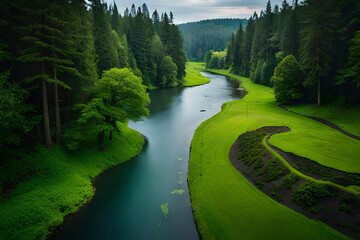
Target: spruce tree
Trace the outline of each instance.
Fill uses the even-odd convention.
[[[334,46],[334,40],[336,33],[339,14],[338,9],[339,9],[336,5],[335,0],[306,0],[306,21],[304,21],[304,29],[302,33],[303,45],[302,53],[303,65],[305,68],[307,73],[307,77],[304,84],[314,90],[316,89],[317,94],[317,104],[321,105],[321,93],[322,83],[326,78],[331,68],[331,65],[334,60],[331,51]]]
[[[95,38],[95,44],[96,52],[99,58],[98,61],[98,67],[99,75],[105,70],[107,70],[113,67],[119,67],[119,59],[114,43],[112,39],[112,31],[110,23],[108,18],[105,12],[105,5],[99,0],[91,0],[91,11],[93,15],[93,31]]]
[[[241,23],[235,37],[233,51],[233,63],[232,70],[234,73],[239,74],[242,67],[243,53],[243,30],[242,24]]]

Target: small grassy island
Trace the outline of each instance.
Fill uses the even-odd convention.
[[[227,70],[207,70],[218,74],[222,74],[241,81],[241,86],[249,92],[243,99],[230,102],[224,104],[220,113],[202,123],[196,131],[192,143],[188,178],[192,204],[199,231],[203,239],[216,239],[220,238],[235,239],[241,236],[247,239],[342,239],[346,237],[319,220],[311,220],[270,198],[284,198],[276,191],[270,192],[269,197],[260,191],[261,187],[269,189],[266,183],[277,180],[277,185],[298,179],[289,173],[298,170],[283,164],[276,153],[269,153],[270,160],[264,160],[261,156],[256,158],[256,151],[263,151],[260,143],[260,149],[256,148],[245,157],[243,164],[253,166],[259,173],[248,172],[250,175],[263,176],[254,178],[249,182],[246,178],[246,168],[242,170],[244,174],[240,173],[232,164],[229,158],[229,152],[232,145],[240,135],[268,126],[286,126],[289,130],[271,136],[268,143],[285,152],[314,161],[322,166],[348,173],[352,180],[339,188],[351,198],[358,199],[360,194],[359,181],[360,166],[357,161],[360,153],[360,142],[312,119],[289,112],[279,107],[275,100],[273,90],[268,87],[255,84],[248,79],[232,74]],[[345,201],[336,206],[334,214],[339,214],[346,209],[352,209]],[[312,184],[320,180],[308,180],[320,177],[311,173],[305,172],[300,174]],[[340,228],[357,228],[357,226],[349,226],[339,221]],[[336,183],[339,177],[325,178],[319,178]],[[263,142],[267,134],[263,133],[256,142]],[[359,205],[355,205],[354,214],[359,211]],[[299,193],[301,186],[299,180],[296,188]],[[251,182],[258,184],[256,188]],[[327,188],[326,184],[318,183]],[[249,140],[253,145],[255,140]],[[323,194],[328,195],[328,189]],[[359,234],[357,229],[354,234]],[[248,157],[253,156],[254,160]],[[316,212],[315,208],[311,210]]]

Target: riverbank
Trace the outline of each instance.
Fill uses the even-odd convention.
[[[65,216],[75,212],[92,198],[95,192],[92,181],[95,177],[110,167],[123,163],[131,159],[141,152],[144,140],[141,134],[127,127],[127,125],[119,124],[121,135],[115,134],[112,142],[105,138],[105,144],[109,147],[108,151],[99,151],[96,132],[84,128],[88,133],[89,138],[81,149],[75,152],[69,152],[62,147],[57,145],[51,151],[42,146],[36,147],[34,152],[21,154],[21,158],[16,162],[3,161],[1,167],[1,182],[4,187],[6,179],[15,178],[7,175],[28,173],[26,177],[14,176],[24,180],[12,185],[6,184],[12,188],[8,190],[2,195],[0,210],[0,239],[45,239],[55,227],[61,225]],[[17,168],[22,168],[20,172]]]
[[[184,81],[182,86],[187,87],[202,85],[210,82],[210,79],[207,78],[201,75],[199,69],[204,69],[205,65],[205,63],[197,62],[187,62],[186,65],[186,76],[184,77]]]
[[[194,216],[200,233],[203,239],[235,239],[241,237],[245,239],[338,239],[347,237],[319,221],[312,220],[278,203],[261,192],[250,183],[232,166],[228,156],[230,148],[240,134],[266,126],[287,126],[293,131],[275,135],[268,141],[273,145],[283,150],[315,161],[323,165],[344,171],[358,173],[360,172],[360,165],[356,160],[360,153],[360,142],[311,119],[288,112],[278,107],[271,88],[255,84],[248,79],[231,74],[225,70],[209,70],[213,72],[241,80],[243,86],[249,93],[242,100],[232,101],[224,104],[220,113],[202,123],[196,131],[192,143],[188,179]]]

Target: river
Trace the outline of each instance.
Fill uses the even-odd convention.
[[[240,98],[243,93],[237,89],[239,83],[229,80],[224,76],[207,73],[201,73],[211,79],[211,83],[200,86],[185,88],[164,89],[151,91],[150,96],[152,102],[149,106],[151,117],[137,123],[130,122],[129,126],[145,135],[148,141],[140,155],[134,159],[111,169],[99,176],[95,183],[96,194],[90,203],[78,212],[66,218],[61,231],[55,235],[55,239],[94,239],[98,240],[117,239],[131,240],[142,239],[154,239],[158,240],[167,239],[179,239],[184,240],[199,239],[192,213],[187,183],[188,161],[191,141],[195,130],[202,122],[219,112],[222,104],[228,101]],[[169,211],[166,220],[159,205],[167,202]],[[181,191],[173,193],[176,189]]]

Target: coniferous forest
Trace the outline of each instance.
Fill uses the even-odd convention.
[[[156,10],[150,11],[147,4],[137,1],[129,7],[121,0],[0,0],[0,240],[65,239],[165,239],[263,239],[320,240],[360,238],[360,0],[278,0],[274,6],[270,0],[247,1],[195,0],[172,1],[156,0],[150,2]],[[209,19],[175,25],[186,20]]]
[[[296,0],[292,4],[284,0],[281,6],[272,6],[269,0],[264,11],[259,14],[255,12],[249,19],[246,26],[240,25],[236,33],[230,38],[226,57],[217,61],[224,61],[223,65],[211,64],[213,69],[218,66],[227,68],[231,67],[231,72],[243,76],[248,77],[256,83],[268,86],[274,86],[277,99],[283,102],[300,101],[311,101],[316,100],[318,104],[338,99],[344,103],[349,104],[359,103],[360,99],[359,66],[359,53],[360,2],[355,0],[336,1],[308,0],[301,2]],[[292,66],[285,84],[279,78],[281,68],[275,69],[279,64]],[[209,63],[211,59],[211,51],[204,60]],[[287,58],[290,54],[293,58]],[[289,96],[280,97],[285,94]]]
[[[55,130],[55,142],[61,143],[61,125],[76,120],[86,122],[89,118],[96,119],[101,107],[96,99],[100,99],[99,84],[105,77],[104,72],[113,68],[129,68],[128,75],[134,79],[141,78],[141,82],[149,88],[175,87],[182,84],[182,80],[185,75],[185,55],[182,36],[177,26],[173,24],[173,14],[155,12],[150,13],[146,4],[137,7],[133,4],[130,9],[126,8],[121,14],[114,1],[110,6],[99,0],[85,1],[81,0],[67,1],[48,1],[44,0],[34,1],[19,0],[15,1],[1,1],[0,61],[1,83],[1,105],[2,125],[0,147],[4,149],[7,145],[20,144],[27,136],[27,141],[44,140],[48,148],[52,147],[51,130]],[[110,110],[112,104],[107,102],[109,114],[100,113],[107,119],[98,124],[104,130],[111,129],[115,122],[119,120],[123,121],[147,114],[139,110],[132,113],[121,113]],[[79,137],[67,133],[64,143],[70,148],[76,148],[72,140]],[[133,97],[143,100],[137,107],[142,108],[149,102],[144,91]],[[95,107],[98,112],[91,112]],[[93,116],[89,116],[89,110]]]
[[[247,19],[210,19],[197,22],[192,22],[178,25],[179,29],[180,29],[184,36],[185,44],[185,50],[187,54],[188,60],[203,61],[205,55],[208,50],[219,51],[224,50],[228,41],[232,34],[236,32],[240,24],[246,27]]]

